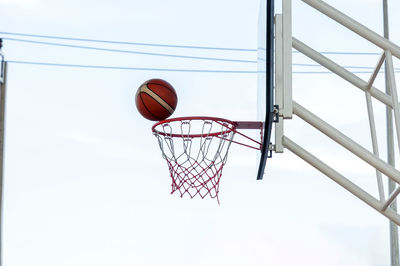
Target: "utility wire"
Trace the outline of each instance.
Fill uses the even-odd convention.
[[[235,48],[219,47],[197,46],[178,45],[170,44],[149,43],[137,42],[115,41],[104,40],[92,39],[78,38],[70,37],[66,37],[50,35],[44,35],[30,34],[10,32],[0,32],[0,34],[9,35],[29,37],[40,38],[67,40],[77,41],[92,42],[103,43],[128,45],[145,46],[161,47],[176,48],[194,49],[217,50],[234,51],[249,52],[253,52],[258,51],[255,49]]]
[[[12,41],[23,42],[44,45],[57,46],[73,48],[87,49],[94,50],[112,52],[124,53],[144,55],[157,56],[169,57],[180,58],[190,59],[203,60],[222,61],[226,62],[245,63],[258,63],[254,60],[248,60],[232,59],[226,58],[204,57],[192,56],[182,55],[170,54],[156,53],[137,51],[131,50],[127,50],[113,49],[96,47],[66,44],[47,42],[37,41],[22,39],[10,38],[6,37],[2,39]]]
[[[11,41],[24,42],[37,44],[42,45],[49,45],[65,47],[72,48],[87,49],[103,51],[135,54],[147,55],[156,56],[175,57],[189,59],[209,60],[218,61],[232,62],[241,63],[252,63],[254,64],[259,62],[252,60],[243,60],[224,58],[202,57],[189,56],[169,54],[155,53],[143,52],[139,51],[125,50],[113,49],[96,47],[86,46],[74,45],[57,43],[47,42],[36,41],[23,39],[10,38],[6,37],[5,39]],[[315,64],[302,64],[294,63],[293,66],[321,67],[321,65]],[[342,66],[348,68],[369,69],[373,69],[373,67],[353,66]],[[265,59],[259,58],[257,59],[261,61],[265,61]]]
[[[108,66],[102,65],[91,65],[69,64],[52,63],[44,62],[20,61],[11,60],[7,60],[8,63],[20,64],[39,65],[49,66],[68,67],[81,68],[104,69],[126,70],[147,71],[151,71],[174,72],[186,72],[209,73],[217,73],[240,74],[253,74],[258,73],[257,71],[233,70],[214,70],[192,69],[180,69],[158,68],[154,68],[132,67]]]
[[[11,38],[6,37],[2,39],[13,41],[32,43],[42,45],[49,45],[65,47],[72,48],[87,49],[110,52],[114,52],[135,54],[156,56],[160,56],[180,58],[190,59],[219,61],[243,63],[257,63],[260,61],[265,61],[265,59],[259,58],[257,60],[259,61],[252,60],[245,60],[224,58],[206,57],[191,56],[171,54],[155,53],[127,50],[113,49],[97,47],[76,45],[59,43],[37,41],[25,39],[21,39]],[[63,37],[57,36],[36,35],[30,34],[14,33],[8,32],[0,32],[0,34],[4,34],[24,36],[32,37],[49,38],[61,39],[66,40],[80,40],[101,42],[122,43],[118,42],[109,41],[85,39]],[[347,52],[320,52],[323,53],[333,54],[366,55],[381,55],[377,53]],[[318,64],[313,64],[293,63],[293,66],[318,67],[322,66]],[[363,69],[374,69],[373,67],[357,66],[350,66],[343,66],[344,68]],[[310,73],[330,73],[332,72],[318,71],[304,71],[296,72],[296,71],[292,73],[303,73],[301,74]],[[170,70],[163,70],[165,71],[187,71],[182,69]],[[145,68],[133,68],[139,70],[148,70]],[[370,73],[368,72],[362,72],[352,72],[355,73]],[[94,67],[99,68],[99,66],[87,66],[90,67]],[[252,71],[244,71],[244,73],[249,73]],[[198,72],[200,71],[194,70],[195,71],[187,70],[193,72]],[[231,49],[229,48],[217,48],[220,49]],[[395,68],[396,71],[400,70],[400,68]],[[298,51],[293,51],[293,53],[298,53]],[[191,48],[195,48],[195,46],[190,46]],[[210,71],[215,72],[215,69]],[[231,72],[234,73],[238,73],[235,71]],[[243,70],[238,72],[243,73]],[[73,65],[77,67],[80,65]],[[133,42],[128,44],[134,44]],[[157,69],[161,71],[163,69]],[[221,72],[218,69],[217,72]],[[62,64],[56,64],[59,65],[64,65]],[[229,70],[228,73],[231,73]],[[69,64],[65,64],[66,66]]]
[[[40,65],[47,66],[66,67],[81,68],[104,69],[124,70],[145,71],[175,72],[181,72],[204,73],[211,73],[234,74],[252,74],[263,73],[263,71],[257,71],[235,70],[218,70],[196,69],[181,69],[159,68],[154,68],[132,67],[111,66],[101,65],[92,65],[70,64],[53,63],[45,62],[24,61],[12,60],[7,60],[8,63],[17,64]],[[333,74],[332,72],[328,71],[293,71],[292,74]],[[353,74],[371,74],[373,71],[354,71]],[[400,73],[400,69],[394,72],[396,73]],[[382,70],[378,73],[384,73]]]
[[[0,32],[0,34],[7,35],[20,36],[38,38],[42,38],[64,40],[76,41],[91,42],[101,43],[116,44],[128,45],[145,46],[162,47],[175,48],[196,49],[217,50],[229,51],[252,52],[256,52],[260,49],[237,48],[223,47],[199,46],[192,46],[182,45],[168,44],[152,43],[136,42],[116,41],[104,40],[81,38],[48,35],[28,34],[24,33],[8,32]],[[346,55],[380,55],[380,53],[372,52],[351,52],[329,51],[320,51],[321,54]],[[294,50],[293,53],[300,53]]]

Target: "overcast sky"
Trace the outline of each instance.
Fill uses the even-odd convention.
[[[257,74],[201,73],[78,68],[10,63],[8,68],[4,198],[3,261],[6,266],[153,265],[195,266],[238,265],[308,265],[374,265],[390,265],[388,220],[287,150],[269,160],[263,181],[256,181],[257,155],[255,151],[239,146],[232,145],[220,184],[220,205],[213,199],[191,199],[170,193],[171,185],[167,164],[162,158],[156,139],[151,133],[152,122],[141,117],[134,104],[134,95],[140,84],[151,78],[163,78],[175,87],[179,98],[175,116],[206,115],[236,120],[257,120]],[[23,33],[116,41],[257,49],[259,1],[219,0],[188,1],[180,0],[117,1],[68,0],[0,0],[0,32]],[[302,74],[297,72],[326,71],[322,68],[293,66],[294,99],[369,149],[371,145],[364,93],[331,74]],[[154,56],[52,46],[5,39],[3,49],[7,60],[69,64],[148,68],[257,71],[257,64]],[[293,1],[293,35],[318,51],[361,52],[380,53],[379,49],[330,20],[300,1]],[[285,134],[329,163],[346,176],[372,194],[377,197],[375,171],[296,118],[285,123]],[[22,37],[2,33],[0,37],[155,53],[250,60],[257,61],[257,52],[185,49],[79,42]],[[326,1],[376,32],[382,33],[382,6],[379,0]],[[341,65],[375,67],[379,55],[329,55]],[[400,44],[400,20],[394,10],[400,10],[399,2],[389,0],[390,16],[390,39]],[[374,101],[381,154],[385,154],[384,107]],[[315,64],[310,60],[294,52],[293,64]],[[383,80],[380,74],[376,86],[383,90]],[[369,74],[356,74],[368,81]]]

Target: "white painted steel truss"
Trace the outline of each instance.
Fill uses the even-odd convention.
[[[398,225],[400,225],[400,215],[388,206],[397,198],[400,191],[400,171],[384,161],[379,156],[374,115],[371,101],[372,97],[391,108],[394,114],[396,134],[400,149],[400,118],[399,105],[392,57],[394,56],[400,59],[400,47],[393,43],[320,0],[301,0],[304,2],[382,49],[382,54],[369,80],[365,81],[292,36],[291,23],[291,0],[283,0],[282,9],[282,14],[277,14],[275,18],[276,72],[275,102],[279,107],[279,118],[275,126],[275,140],[274,151],[278,153],[283,152],[285,148],[289,150],[304,160],[347,190]],[[292,47],[298,51],[332,72],[365,92],[373,151],[371,152],[330,125],[292,99]],[[376,169],[376,174],[379,198],[373,196],[355,184],[331,167],[284,135],[284,119],[291,119],[294,114]],[[388,75],[389,95],[372,86],[385,60],[387,67]],[[382,173],[397,184],[396,188],[386,199],[383,186]]]

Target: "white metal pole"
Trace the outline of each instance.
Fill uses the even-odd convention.
[[[387,50],[385,51],[386,57],[385,71],[386,75],[386,80],[388,88],[393,100],[393,109],[397,140],[400,151],[400,116],[397,92],[394,70],[391,52]],[[398,229],[396,225],[390,224],[391,258],[392,266],[399,266],[399,250],[398,233]],[[397,212],[396,199],[397,198],[393,198],[393,202],[390,206],[393,210]],[[396,195],[392,193],[396,186],[394,183],[389,183],[389,193]],[[391,131],[388,131],[388,137],[394,138],[393,133],[393,124],[391,124]],[[393,156],[392,161],[394,167],[394,154],[390,154],[390,156]],[[393,146],[388,149],[394,149]],[[388,151],[388,157],[390,152]],[[389,140],[389,142],[394,140]]]
[[[394,147],[393,124],[393,117],[392,110],[388,107],[386,107],[386,120],[387,152],[387,161],[390,165],[395,166],[394,157]],[[389,225],[390,233],[390,246],[391,262],[391,266],[399,266],[399,247],[398,230],[397,225],[390,221]],[[390,207],[397,212],[397,206],[396,197],[400,191],[400,190],[394,191],[396,186],[394,182],[390,178],[388,181],[388,192],[391,197],[388,198],[388,203],[392,200]],[[389,39],[388,7],[387,0],[383,0],[383,14],[384,34],[384,38]],[[389,63],[386,59],[385,66],[385,88],[386,94],[390,95],[391,90],[389,86],[390,82],[388,73],[389,69],[388,65]],[[400,132],[397,132],[398,135]]]
[[[283,122],[284,124],[283,118],[284,114],[283,113],[284,105],[283,94],[284,86],[283,59],[282,22],[282,15],[278,13],[275,17],[275,45],[276,49],[275,56],[275,102],[279,107],[278,121],[275,125],[275,153],[281,153],[285,150],[282,144],[283,130]]]
[[[282,5],[282,41],[283,71],[282,76],[283,74],[283,117],[287,119],[291,119],[293,114],[292,99],[292,0],[283,0]]]
[[[400,216],[390,208],[385,209],[387,210],[382,211],[381,206],[381,202],[362,189],[329,166],[307,151],[292,141],[288,137],[284,136],[283,141],[284,146],[292,152],[304,160],[337,183],[370,206],[380,213],[382,214],[398,225],[400,225]]]
[[[386,62],[385,66],[387,67],[387,74],[388,80],[388,85],[392,99],[393,104],[394,122],[395,120],[396,133],[398,144],[399,150],[400,152],[400,108],[398,100],[397,89],[395,79],[394,69],[391,52],[387,50],[385,53],[386,58]]]

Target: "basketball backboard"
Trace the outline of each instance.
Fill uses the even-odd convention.
[[[264,128],[262,134],[262,145],[261,154],[259,157],[259,167],[257,176],[257,180],[261,180],[263,177],[267,160],[269,156],[271,133],[272,129],[274,104],[273,94],[274,82],[274,33],[274,0],[260,0],[260,5],[258,23],[258,50],[257,54],[258,62],[258,94],[257,92],[258,102],[257,119],[260,121],[264,121]]]

